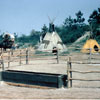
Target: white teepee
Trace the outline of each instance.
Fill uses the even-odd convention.
[[[45,37],[43,38],[43,41],[40,44],[38,48],[38,50],[43,51],[43,50],[46,50],[49,51],[50,50],[50,51],[53,50],[54,47],[55,47],[61,51],[66,51],[67,49],[66,46],[63,43],[59,35],[57,34],[57,32],[54,31],[54,24],[51,24],[51,26],[49,27],[49,32],[46,33]],[[50,27],[53,29],[50,29]],[[53,28],[52,27],[53,27]]]

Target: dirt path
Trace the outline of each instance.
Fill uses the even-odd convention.
[[[64,89],[63,88],[59,89],[44,89],[30,88],[20,87],[5,85],[0,85],[0,98],[7,99],[40,99],[100,99],[100,81],[98,82],[91,82],[77,81],[73,81],[73,88],[67,89],[68,88]],[[64,57],[65,60],[60,60],[60,62],[61,63],[57,64],[56,60],[53,60],[49,58],[44,59],[46,60],[36,59],[32,61],[31,60],[29,65],[22,64],[21,66],[18,66],[19,63],[11,63],[12,67],[8,68],[14,70],[30,71],[37,72],[51,73],[55,73],[66,74],[67,70],[67,57]],[[95,65],[90,64],[86,65],[78,64],[72,64],[72,68],[76,70],[86,71],[93,70],[91,71],[95,70],[100,71],[100,64],[93,64]],[[95,79],[95,78],[99,79],[100,77],[100,73],[96,74],[86,74],[86,75],[78,73],[79,74],[73,73],[73,77],[91,79]],[[77,55],[72,57],[74,58],[72,59],[76,60],[76,58],[81,60],[83,56],[85,58],[87,57],[85,56]],[[14,64],[16,65],[14,68]],[[25,63],[24,61],[23,63]]]
[[[98,88],[79,88],[63,89],[64,88],[60,89],[43,89],[31,88],[19,87],[4,85],[0,85],[0,99],[100,99],[100,89]]]

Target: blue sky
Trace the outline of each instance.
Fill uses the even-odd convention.
[[[57,16],[57,17],[54,23],[59,26],[60,25],[63,23],[64,19],[70,15],[71,16],[74,18],[75,18],[75,13],[79,11],[80,10],[82,11],[86,20],[90,17],[89,16],[92,12],[92,11],[96,9],[96,11],[99,6],[100,8],[100,0],[0,0],[0,27],[1,33],[6,31],[10,33],[18,32],[18,35],[23,34],[30,34],[30,31],[33,29],[38,30],[40,31],[42,26],[45,24],[48,26],[49,22],[48,17],[47,18],[48,14],[51,18],[51,19]]]

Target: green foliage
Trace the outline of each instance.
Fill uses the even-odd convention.
[[[70,15],[69,17],[65,19],[64,24],[65,27],[72,27],[74,21],[71,17]]]
[[[27,36],[23,34],[21,35],[23,36],[18,37],[17,41],[24,44],[27,43],[28,43],[32,46],[36,45],[38,43],[40,35],[40,32],[38,31],[33,30],[29,33],[31,34]]]
[[[0,35],[0,41],[2,41],[2,35]]]
[[[44,25],[41,29],[41,35],[40,33],[41,40],[39,41],[42,41],[48,31],[48,29],[46,25],[44,23]]]
[[[85,33],[85,31],[89,31],[89,26],[84,23],[85,19],[86,18],[81,17],[83,16],[83,13],[80,11],[79,10],[77,14],[76,12],[76,19],[71,18],[71,16],[70,16],[67,18],[65,20],[63,24],[63,26],[57,27],[56,25],[56,30],[59,34],[65,44],[73,43],[75,41]]]
[[[93,36],[96,36],[96,39],[99,40],[100,40],[100,8],[97,9],[99,10],[94,10],[90,16],[88,21],[90,25],[90,26],[84,23],[85,19],[83,16],[83,13],[79,10],[76,14],[75,12],[76,18],[72,18],[71,16],[65,18],[65,19],[62,25],[60,26],[56,26],[55,29],[57,31],[61,38],[64,44],[68,44],[72,43],[78,39],[80,37],[87,31],[90,31],[90,27],[91,25],[91,30],[93,34]],[[34,30],[34,29],[29,33],[31,34],[27,36],[23,34],[21,35],[23,36],[18,37],[16,33],[14,34],[16,38],[14,39],[19,43],[25,44],[27,43],[33,46],[37,44],[40,40],[40,36],[42,36],[42,39],[48,31],[49,31],[46,25],[44,24],[42,28],[41,27],[41,32],[37,31]],[[1,35],[0,38],[1,40]]]
[[[82,17],[83,15],[84,14],[80,11],[79,10],[76,14],[76,19],[74,19],[74,23],[81,25],[85,25],[83,24],[85,20],[86,19]]]
[[[29,42],[33,44],[34,45],[36,45],[38,42],[40,38],[39,39],[40,35],[40,32],[38,31],[32,30],[29,36]]]
[[[44,26],[42,28],[42,34],[46,34],[48,31],[48,29],[46,25],[44,23]]]
[[[15,40],[17,43],[18,34],[16,33],[14,33]]]
[[[75,14],[76,16],[76,18],[73,18],[70,16],[64,20],[63,25],[59,26],[56,26],[55,29],[57,31],[61,38],[64,44],[66,44],[73,43],[75,41],[85,33],[85,31],[88,31],[89,30],[89,26],[84,23],[85,19],[84,17],[83,19],[83,13],[80,11],[79,11]],[[29,36],[23,35],[22,36],[18,38],[19,42],[25,43],[29,43],[34,46],[35,45],[38,43],[40,36],[42,36],[42,39],[48,31],[48,29],[46,25],[44,24],[45,25],[41,28],[41,32],[40,32],[33,30],[31,32]]]
[[[97,39],[98,39],[98,37],[100,34],[100,8],[97,9],[99,10],[94,10],[90,16],[88,21],[90,25],[91,31],[92,38],[93,37]],[[100,39],[100,38],[99,37],[99,39]]]

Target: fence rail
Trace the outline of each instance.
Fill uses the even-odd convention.
[[[71,59],[71,57],[69,57],[67,63],[67,68],[68,82],[68,88],[71,88],[72,86],[72,80],[83,81],[100,81],[100,79],[83,79],[79,78],[81,79],[77,78],[73,78],[72,75],[73,72],[82,74],[95,73],[100,73],[100,71],[85,71],[73,70],[72,67],[72,63],[76,63],[77,62],[72,62]],[[83,63],[77,63],[80,64],[85,64]],[[86,64],[87,64],[87,63],[86,62]],[[97,63],[96,62],[96,64],[97,64]]]
[[[1,60],[0,58],[0,63],[2,66],[2,70],[4,70],[4,63],[8,63],[8,69],[10,67],[10,63],[13,62],[19,62],[19,65],[22,65],[22,61],[25,61],[27,65],[28,63],[29,65],[29,61],[32,59],[36,59],[37,58],[41,60],[44,59],[42,60],[47,60],[47,58],[43,57],[45,58],[41,58],[41,57],[46,56],[51,54],[47,53],[41,54],[36,54],[35,55],[34,50],[30,49],[32,50],[28,49],[23,49],[25,50],[22,49],[18,49],[20,50],[15,50],[11,51],[13,50],[5,51],[1,50],[0,55]],[[59,54],[58,50],[57,53],[52,53],[52,51],[50,50],[46,50],[44,51],[49,51],[50,52],[51,51],[52,56],[54,56],[55,57],[54,59],[53,57],[51,58],[56,60],[57,64],[59,64]],[[40,58],[38,58],[39,56]]]
[[[22,61],[25,61],[25,64],[29,64],[30,60],[33,59],[43,60],[47,60],[48,59],[44,57],[43,59],[42,57],[48,55],[49,53],[40,54],[36,54],[35,55],[34,50],[24,49],[25,50],[21,49],[20,50],[16,50],[14,51],[10,50],[6,52],[2,50],[0,53],[0,59],[1,57],[0,61],[2,68],[2,70],[5,70],[4,62],[5,64],[5,62],[8,63],[8,67],[10,67],[10,63],[13,61],[14,62],[19,62],[19,65],[22,65]],[[76,79],[72,77],[73,72],[80,73],[80,74],[95,73],[100,73],[100,71],[86,71],[86,72],[75,70],[72,69],[72,65],[73,63],[78,64],[100,64],[100,62],[94,62],[90,61],[92,60],[92,54],[93,53],[89,52],[89,55],[87,59],[88,59],[88,62],[86,62],[78,61],[78,59],[76,59],[77,61],[73,61],[71,57],[68,58],[67,65],[67,69],[68,81],[67,79],[68,83],[68,87],[72,87],[72,80],[88,81],[100,81],[100,79],[96,79],[92,80],[88,79]],[[58,53],[52,53],[54,54],[50,53],[54,56],[50,59],[56,59],[54,60],[58,63],[56,64],[59,64],[59,59],[60,59],[62,55],[60,57],[59,53],[59,49],[57,52]],[[66,55],[64,56],[68,56],[68,54],[63,54],[63,56]],[[44,50],[46,51],[53,52],[50,50]],[[42,56],[40,57],[42,58],[37,58],[39,57]],[[99,58],[98,59],[99,61]]]
[[[100,79],[84,79],[74,78],[70,78],[68,79],[73,80],[84,81],[100,81]]]
[[[100,71],[81,71],[73,70],[69,69],[70,72],[83,73],[81,74],[92,73],[100,73]]]

